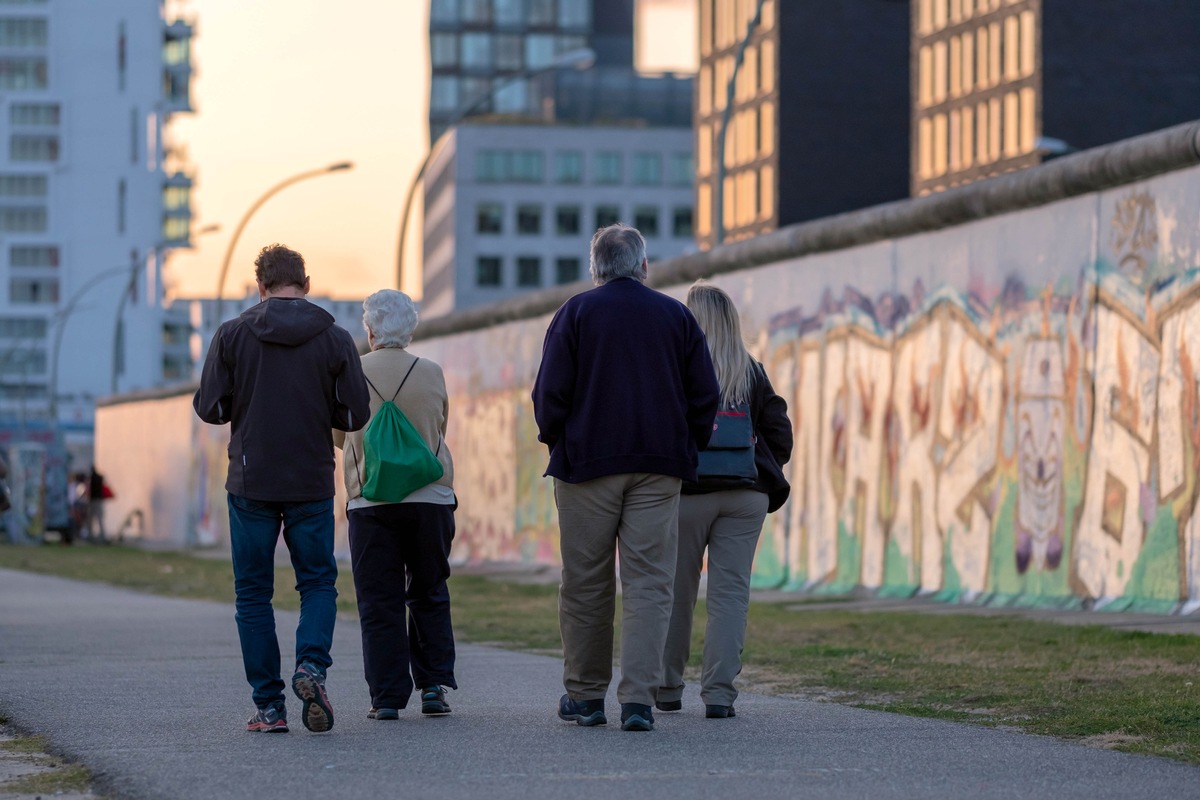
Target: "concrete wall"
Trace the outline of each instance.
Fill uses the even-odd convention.
[[[800,226],[662,266],[651,279],[679,297],[693,277],[706,273],[736,299],[751,346],[789,405],[798,444],[787,471],[794,488],[791,501],[767,522],[755,566],[757,584],[834,592],[860,586],[890,593],[1028,603],[1095,604],[1166,611],[1200,607],[1200,370],[1200,123],[971,187]],[[451,397],[450,435],[460,502],[454,557],[464,560],[508,559],[554,563],[558,557],[555,509],[528,398],[549,316],[575,287],[424,324],[411,350],[444,365]],[[98,447],[107,446],[107,407],[98,418]]]

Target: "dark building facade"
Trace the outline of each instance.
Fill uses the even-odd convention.
[[[909,185],[909,12],[906,0],[829,0],[820,3],[765,0],[759,25],[749,39],[737,83],[726,136],[724,158],[725,174],[721,196],[724,242],[765,233],[785,225],[907,197]],[[700,68],[696,83],[695,122],[697,141],[697,243],[705,248],[715,245],[716,145],[725,110],[727,87],[738,48],[758,5],[752,0],[699,0]]]
[[[1044,158],[1062,151],[1061,143],[1073,149],[1087,149],[1200,117],[1200,3],[1177,0],[913,0],[911,14],[913,95],[911,187],[916,196],[1041,163]]]

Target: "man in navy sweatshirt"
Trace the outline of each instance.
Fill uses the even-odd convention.
[[[720,392],[702,331],[685,305],[644,285],[648,271],[644,238],[636,229],[619,223],[599,230],[591,242],[591,272],[596,288],[573,297],[558,310],[548,329],[532,397],[540,438],[551,454],[546,474],[554,477],[561,541],[560,627],[564,650],[564,693],[558,711],[560,718],[586,726],[605,724],[604,702],[612,674],[616,555],[619,551],[623,599],[621,678],[617,690],[623,730],[652,730],[654,693],[662,674],[662,650],[670,618],[677,543],[676,517],[681,480],[696,480],[697,451],[708,443]]]

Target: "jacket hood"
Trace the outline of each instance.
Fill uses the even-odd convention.
[[[242,313],[241,319],[251,332],[262,342],[291,346],[301,345],[323,332],[334,324],[334,317],[326,311],[302,298],[276,298],[268,299]]]

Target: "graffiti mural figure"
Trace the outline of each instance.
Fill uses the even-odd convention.
[[[1018,490],[1015,541],[1015,555],[1018,572],[1023,573],[1032,565],[1036,569],[1056,569],[1061,561],[1063,550],[1062,524],[1064,511],[1063,469],[1065,424],[1065,393],[1062,348],[1058,338],[1031,338],[1025,345],[1019,380],[1016,413],[1018,441]]]

